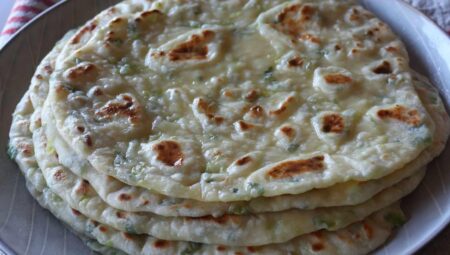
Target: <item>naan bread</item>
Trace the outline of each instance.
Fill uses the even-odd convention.
[[[51,81],[49,100],[57,128],[70,147],[90,162],[95,169],[130,185],[143,187],[168,196],[208,201],[233,201],[300,193],[349,181],[368,181],[386,176],[414,161],[433,142],[436,126],[415,91],[408,66],[408,57],[402,44],[386,25],[352,1],[271,1],[267,3],[248,1],[192,1],[186,2],[170,1],[152,4],[145,1],[123,2],[129,9],[117,8],[114,18],[92,32],[92,37],[77,51],[68,50],[59,56]],[[417,168],[432,160],[426,157],[417,163]],[[444,141],[447,136],[446,132],[436,139]],[[150,33],[139,32],[151,27]]]

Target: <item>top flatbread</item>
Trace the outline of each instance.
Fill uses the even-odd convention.
[[[67,50],[60,56],[50,83],[49,100],[58,130],[69,145],[96,169],[129,184],[143,187],[166,195],[208,201],[248,200],[255,197],[296,194],[350,180],[364,181],[383,177],[411,162],[433,142],[432,135],[436,127],[413,88],[406,51],[388,27],[352,1],[271,1],[267,4],[248,1],[190,1],[186,3],[171,1],[149,4],[145,0],[121,3],[128,8],[116,8],[115,17],[98,28],[83,47],[75,51]],[[420,162],[427,163],[431,157]]]
[[[383,178],[360,183],[354,181],[342,183],[323,189],[317,189],[297,195],[288,195],[269,198],[258,198],[245,202],[204,202],[187,199],[178,199],[157,194],[148,190],[127,185],[94,170],[91,165],[69,148],[53,126],[52,118],[48,118],[51,113],[47,112],[40,118],[41,104],[35,101],[34,106],[35,110],[34,119],[39,118],[39,122],[45,123],[48,135],[45,148],[37,154],[46,154],[51,157],[52,153],[57,153],[59,161],[77,175],[87,180],[105,202],[116,208],[128,211],[147,211],[166,216],[184,216],[195,217],[209,215],[220,216],[224,214],[244,214],[288,210],[293,208],[302,209],[312,209],[318,207],[326,207],[358,204],[364,202],[380,191],[415,173],[421,165],[416,163],[408,165]],[[448,124],[446,127],[446,113],[437,93],[430,85],[424,86],[425,82],[414,82],[416,90],[420,92],[421,100],[434,120],[442,130],[437,130],[436,134],[448,134]],[[56,47],[43,61],[37,69],[30,92],[30,98],[47,98],[49,70],[54,70],[53,63],[59,52],[60,47]],[[427,159],[440,153],[444,144],[439,142],[437,135],[431,146],[421,153],[417,161],[421,158]],[[37,146],[36,151],[43,146]]]
[[[317,189],[297,195],[289,195],[267,198],[261,197],[246,202],[242,201],[225,203],[221,202],[204,202],[188,199],[174,198],[158,194],[142,188],[130,186],[99,172],[95,171],[89,163],[74,152],[60,136],[55,128],[50,112],[44,113],[41,118],[40,110],[48,93],[48,80],[55,64],[55,60],[60,52],[63,44],[61,43],[48,54],[38,67],[32,81],[32,85],[28,94],[32,100],[35,111],[33,118],[40,120],[36,123],[44,123],[49,135],[42,140],[47,140],[44,151],[37,153],[50,155],[54,153],[58,154],[58,161],[72,172],[88,181],[104,201],[116,208],[128,211],[146,211],[165,216],[183,216],[196,217],[208,215],[219,216],[226,214],[244,214],[279,211],[295,208],[300,209],[313,209],[317,207],[326,207],[358,204],[367,200],[379,192],[416,172],[422,164],[408,164],[404,169],[400,169],[385,177],[378,179],[360,183],[353,181],[342,183],[323,189]],[[424,86],[416,82],[415,86],[416,90],[420,90],[421,101],[432,115],[434,122],[445,123],[445,110],[436,93],[430,86]],[[429,158],[440,153],[443,146],[436,137],[431,146],[421,153],[420,158]],[[446,128],[435,133],[448,133]],[[69,39],[77,38],[78,32]],[[83,26],[79,31],[87,30]],[[43,146],[36,146],[36,151]],[[438,127],[446,126],[438,123]],[[66,42],[70,36],[66,36]],[[73,43],[71,47],[76,47]]]

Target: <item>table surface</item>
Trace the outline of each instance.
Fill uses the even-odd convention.
[[[440,234],[416,254],[433,255],[445,255],[450,254],[450,226],[447,226]],[[1,0],[0,7],[0,29],[4,26],[8,17],[10,11],[14,3],[14,0]]]

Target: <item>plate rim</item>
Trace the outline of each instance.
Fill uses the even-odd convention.
[[[419,16],[421,16],[426,20],[434,25],[434,27],[438,29],[441,33],[445,35],[450,42],[450,34],[448,33],[432,19],[423,12],[413,6],[409,3],[405,1],[399,0],[395,0],[406,8],[407,8],[414,13]],[[66,1],[68,0],[63,0]]]
[[[442,223],[431,229],[429,229],[429,234],[425,236],[417,242],[403,250],[404,254],[414,254],[418,252],[428,244],[434,239],[448,226],[450,226],[450,212],[442,216]],[[450,35],[441,27],[428,16],[419,10],[413,7],[412,5],[405,1],[399,0],[394,0],[400,5],[407,9],[411,12],[415,14],[419,19],[419,17],[434,27],[438,33],[439,32],[446,41],[442,44],[448,43],[446,44],[450,45]],[[446,148],[450,146],[450,138],[446,144]],[[450,101],[444,104],[446,105],[450,105]],[[430,163],[434,161],[436,158],[426,165],[428,167]]]

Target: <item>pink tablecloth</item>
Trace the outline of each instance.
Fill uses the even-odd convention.
[[[450,0],[404,0],[409,3],[430,17],[450,35]]]
[[[60,0],[15,0],[13,7],[7,20],[5,26],[4,26],[0,35],[0,48],[11,38],[13,34],[34,17]],[[1,3],[0,4],[0,8],[2,8]]]

